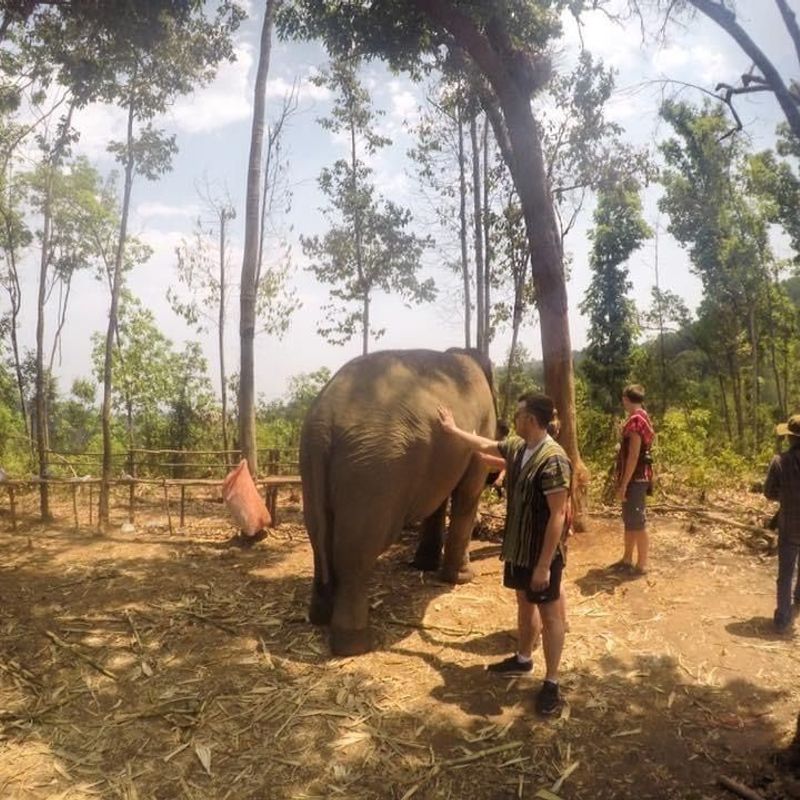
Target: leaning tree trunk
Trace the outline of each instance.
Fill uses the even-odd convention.
[[[219,286],[220,290],[218,318],[218,339],[221,401],[221,431],[224,454],[222,463],[229,464],[229,448],[227,424],[227,382],[224,351],[224,340],[227,292],[225,269],[226,265],[226,236],[227,210],[224,205],[219,214],[220,225],[219,244],[220,249],[219,264]]]
[[[40,514],[43,522],[51,521],[52,517],[49,506],[49,488],[46,482],[48,477],[47,444],[47,413],[46,396],[47,384],[44,365],[44,310],[47,293],[47,276],[50,258],[50,249],[52,214],[52,173],[48,172],[46,181],[43,208],[43,219],[37,305],[36,342],[35,418],[36,444],[40,484]]]
[[[460,228],[461,266],[464,296],[464,314],[465,348],[469,349],[471,345],[471,300],[469,267],[467,247],[466,182],[466,171],[464,145],[463,112],[460,106],[457,109],[458,127],[459,190],[460,204],[459,216]]]
[[[588,473],[579,453],[576,424],[575,391],[565,278],[561,245],[553,201],[544,166],[541,139],[532,113],[530,99],[533,88],[525,74],[515,72],[523,59],[512,57],[529,55],[514,50],[511,38],[502,27],[507,20],[493,20],[493,29],[484,33],[477,28],[472,19],[447,0],[413,0],[414,5],[449,32],[458,44],[470,55],[490,84],[502,111],[505,128],[494,132],[497,138],[507,138],[511,156],[508,165],[523,209],[532,261],[534,285],[539,312],[546,391],[553,398],[562,421],[560,440],[572,462],[575,475],[575,526],[578,531],[585,527]]]
[[[490,194],[489,121],[487,115],[484,122],[483,139],[483,220],[484,251],[483,266],[484,288],[483,292],[484,312],[484,354],[488,357],[490,344],[492,339],[491,314],[491,265],[492,261],[490,205]]]
[[[481,202],[480,154],[477,130],[477,116],[473,116],[470,120],[470,139],[472,158],[473,209],[474,246],[476,273],[476,315],[477,319],[476,332],[476,346],[479,351],[486,352],[485,331],[484,280],[483,241]]]
[[[135,161],[133,149],[133,133],[135,102],[133,95],[129,102],[127,127],[125,173],[119,235],[115,257],[111,288],[111,299],[105,345],[102,415],[101,415],[103,448],[102,467],[98,515],[98,525],[101,529],[109,525],[109,501],[112,466],[111,410],[112,396],[112,369],[115,334],[117,329],[119,300],[122,283],[122,274]]]
[[[265,98],[271,51],[273,20],[277,0],[267,0],[262,28],[254,94],[254,106],[247,180],[244,251],[241,275],[240,302],[240,377],[238,410],[239,416],[239,441],[242,454],[247,460],[251,473],[256,476],[258,467],[257,459],[254,374],[254,345],[256,322],[256,280],[260,233],[260,195],[261,167],[265,122]]]

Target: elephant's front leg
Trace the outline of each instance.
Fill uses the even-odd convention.
[[[441,563],[442,547],[444,539],[445,519],[447,504],[447,498],[434,513],[423,521],[418,546],[412,564],[416,569],[424,571],[434,571],[439,569]]]

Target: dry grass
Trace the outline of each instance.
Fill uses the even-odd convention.
[[[513,597],[500,587],[497,539],[472,541],[475,582],[452,589],[405,567],[411,547],[410,534],[379,563],[370,600],[379,649],[361,658],[329,659],[324,633],[304,621],[310,580],[310,553],[296,507],[272,537],[248,552],[226,546],[231,531],[215,504],[196,502],[184,534],[170,537],[158,519],[140,519],[135,533],[97,537],[91,532],[32,526],[0,537],[0,798],[45,798],[394,798],[719,798],[731,796],[714,784],[725,773],[775,798],[791,796],[767,765],[767,753],[786,740],[800,701],[800,674],[795,641],[773,636],[765,620],[771,611],[774,562],[764,549],[754,552],[736,532],[699,524],[692,533],[674,522],[658,521],[654,528],[655,572],[645,580],[624,582],[602,568],[618,556],[616,524],[597,520],[594,529],[573,541],[567,581],[571,626],[564,657],[564,688],[568,702],[558,720],[540,721],[532,711],[538,678],[492,681],[484,664],[512,650]],[[486,517],[487,532],[497,532],[499,520]]]

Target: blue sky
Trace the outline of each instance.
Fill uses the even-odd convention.
[[[188,235],[201,206],[195,186],[205,175],[212,184],[226,187],[237,211],[231,256],[234,275],[239,275],[253,85],[261,3],[249,0],[255,18],[246,21],[237,38],[237,61],[223,67],[212,85],[176,103],[160,125],[177,134],[179,149],[172,172],[155,184],[139,179],[133,189],[131,231],[154,247],[153,259],[130,276],[129,286],[155,314],[161,329],[179,346],[184,340],[198,338],[170,309],[165,297],[168,286],[176,286],[174,247]],[[275,43],[268,92],[268,113],[274,117],[288,88],[298,80],[300,105],[287,130],[288,179],[295,194],[291,213],[276,222],[292,233],[295,286],[303,304],[282,340],[261,334],[256,343],[256,389],[269,399],[284,395],[289,377],[325,366],[335,369],[361,352],[358,338],[342,348],[329,345],[315,333],[315,322],[327,295],[308,272],[296,236],[325,230],[321,211],[324,201],[315,184],[320,170],[343,154],[343,145],[316,123],[330,109],[330,96],[308,80],[328,59],[317,43]],[[712,88],[719,81],[733,82],[751,66],[745,55],[715,26],[700,15],[670,28],[665,43],[642,42],[637,21],[620,28],[598,13],[586,15],[582,41],[593,54],[617,70],[617,90],[609,106],[609,116],[625,128],[625,139],[651,149],[670,132],[658,121],[657,110],[664,92],[673,93],[676,89],[649,82],[668,77]],[[381,64],[366,65],[362,76],[377,106],[386,111],[380,126],[395,142],[372,163],[380,192],[426,216],[406,153],[413,142],[405,126],[414,121],[423,93],[404,76],[390,74]],[[415,347],[445,348],[463,343],[463,323],[457,307],[458,278],[444,268],[445,253],[440,249],[427,253],[425,270],[440,286],[439,301],[409,310],[392,298],[376,297],[373,312],[375,323],[388,331],[372,349]],[[75,278],[72,309],[64,332],[61,363],[56,369],[63,390],[68,390],[73,379],[90,375],[90,333],[106,328],[108,291],[86,274]],[[667,220],[656,211],[658,188],[645,192],[645,216],[662,230],[657,242],[662,287],[679,293],[693,309],[700,298],[699,282],[690,272],[687,256],[665,232]],[[741,18],[784,75],[800,75],[791,44],[774,5],[763,0],[740,0],[737,6]],[[576,309],[589,282],[587,229],[591,226],[591,202],[565,243],[573,263],[568,287],[573,348],[581,348],[586,342],[586,322]],[[117,110],[93,105],[75,120],[82,135],[76,151],[86,155],[104,172],[114,167],[105,150],[109,138],[122,138],[124,120]],[[741,96],[736,105],[755,148],[770,145],[779,115],[777,104],[768,95]],[[646,307],[654,280],[655,245],[651,240],[629,261],[636,303]],[[20,339],[33,346],[35,281],[32,259],[25,282]],[[555,68],[568,71],[577,56],[579,40],[574,22],[566,18],[564,39],[555,47]],[[238,369],[238,301],[231,304],[226,353],[228,369]],[[215,385],[217,380],[215,332],[200,336]],[[511,332],[500,330],[490,352],[495,363],[504,360]],[[538,328],[532,323],[523,330],[522,343],[537,356],[540,352]],[[700,103],[700,92],[683,90],[682,98]],[[54,324],[51,316],[46,337],[51,338]]]

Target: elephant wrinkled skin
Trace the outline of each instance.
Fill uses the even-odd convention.
[[[354,359],[339,370],[315,399],[304,422],[299,448],[305,522],[314,553],[314,577],[310,610],[312,624],[331,624],[331,649],[336,655],[352,655],[369,651],[371,644],[368,620],[368,585],[376,560],[399,536],[404,527],[422,521],[422,532],[414,563],[419,569],[439,569],[445,582],[460,583],[470,580],[468,546],[480,494],[485,481],[486,467],[465,445],[443,431],[437,417],[437,406],[450,406],[459,427],[486,436],[495,436],[496,417],[489,362],[472,350],[400,350],[378,352]],[[443,560],[441,551],[447,500],[453,498]]]

